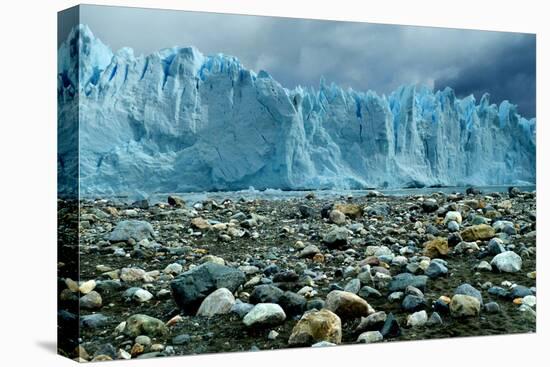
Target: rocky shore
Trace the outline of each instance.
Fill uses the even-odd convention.
[[[60,201],[60,238],[75,239],[73,228],[80,236],[79,259],[80,276],[70,274],[71,261],[60,255],[59,268],[59,324],[61,333],[70,333],[71,325],[79,325],[79,337],[60,345],[60,353],[80,361],[123,359],[219,352],[264,350],[286,348],[532,332],[536,331],[536,194],[512,188],[503,193],[480,192],[473,187],[464,192],[453,194],[438,193],[403,196],[387,196],[375,191],[356,197],[317,198],[315,193],[304,193],[303,197],[277,200],[208,200],[186,203],[181,197],[169,196],[164,203],[152,204],[145,200],[128,205],[114,200],[81,201],[79,214],[68,202]],[[74,244],[65,244],[60,253],[77,250]]]

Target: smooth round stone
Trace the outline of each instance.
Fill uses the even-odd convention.
[[[512,251],[506,251],[495,256],[491,261],[491,265],[496,266],[497,269],[502,272],[511,272],[511,273],[520,271],[522,266],[522,260],[519,255]]]
[[[221,314],[226,314],[230,312],[232,308],[235,303],[235,299],[232,293],[226,288],[219,288],[207,296],[202,302],[197,312],[197,316],[210,317]]]
[[[468,283],[463,283],[455,289],[454,294],[459,294],[471,296],[477,299],[482,306],[483,304],[483,298],[481,292]]]
[[[349,281],[344,288],[344,291],[349,292],[356,294],[358,293],[361,288],[361,283],[359,279],[356,278]]]
[[[536,297],[532,295],[528,295],[524,297],[523,297],[522,301],[523,300],[522,304],[526,305],[532,308],[536,306]]]
[[[172,344],[177,345],[183,345],[189,343],[191,340],[191,336],[187,334],[181,334],[172,338]]]
[[[446,213],[444,220],[444,224],[447,224],[452,221],[456,222],[457,224],[461,224],[462,222],[462,217],[459,211],[450,211]]]
[[[362,333],[358,336],[357,341],[357,342],[362,343],[372,343],[381,342],[383,339],[383,335],[378,331],[368,331],[363,333]]]
[[[486,261],[482,261],[476,266],[476,270],[481,271],[490,271],[492,270],[492,266]]]
[[[499,313],[500,311],[500,307],[498,303],[494,302],[490,302],[484,305],[484,307],[486,312],[491,313]]]
[[[102,298],[101,296],[98,292],[94,291],[89,292],[91,293],[86,294],[80,298],[79,303],[80,307],[86,309],[92,310],[101,308],[102,306]]]
[[[148,346],[152,344],[151,338],[145,335],[140,335],[135,338],[135,342],[144,346]]]
[[[139,288],[141,289],[136,290],[133,295],[132,298],[134,300],[141,303],[147,302],[153,298],[153,296],[149,291]]]
[[[78,290],[83,294],[87,294],[94,290],[96,286],[96,283],[94,279],[87,281],[82,283],[79,287]]]
[[[425,310],[421,310],[423,311],[416,312],[412,314],[407,317],[407,326],[412,327],[419,327],[423,326],[427,323],[428,319],[428,318],[427,314]]]
[[[450,232],[456,232],[460,230],[460,226],[456,221],[452,220],[447,223],[447,228],[449,231]]]
[[[286,319],[286,315],[282,308],[278,304],[270,303],[259,303],[253,307],[249,313],[245,315],[243,319],[243,323],[248,327],[255,326],[260,326],[277,325],[281,323]]]

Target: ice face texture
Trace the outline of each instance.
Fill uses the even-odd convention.
[[[426,87],[409,85],[400,87],[388,96],[342,88],[321,80],[319,89],[305,88],[285,89],[264,70],[257,73],[247,69],[234,57],[223,55],[205,56],[193,47],[164,49],[146,56],[136,56],[132,49],[124,48],[114,53],[91,33],[87,26],[79,25],[59,48],[58,111],[61,128],[69,130],[74,126],[75,109],[78,109],[80,190],[82,195],[147,194],[155,192],[175,192],[243,189],[247,188],[312,189],[421,186],[426,185],[479,185],[535,183],[535,119],[528,120],[519,116],[514,105],[504,100],[499,106],[489,103],[489,96],[485,94],[477,104],[473,96],[459,99],[450,88],[435,92]],[[64,149],[60,149],[59,160],[63,162]]]

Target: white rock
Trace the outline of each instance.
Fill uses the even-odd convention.
[[[506,251],[495,256],[491,261],[491,265],[495,266],[502,272],[517,272],[521,270],[522,264],[522,260],[519,255],[512,251]]]
[[[265,325],[276,325],[282,323],[286,319],[286,315],[282,308],[278,304],[268,303],[260,303],[256,305],[247,313],[243,319],[243,321],[246,326]]]
[[[224,288],[219,288],[206,297],[202,302],[197,312],[197,316],[212,317],[219,314],[225,314],[229,313],[231,309],[235,302],[235,299],[232,293],[228,289]]]
[[[407,317],[407,326],[414,327],[419,327],[423,326],[427,323],[428,319],[428,318],[427,314],[425,310],[421,310],[423,311],[416,312],[412,314]]]
[[[368,332],[361,333],[357,339],[357,342],[366,343],[374,343],[379,342],[383,340],[383,335],[378,331],[366,331]]]

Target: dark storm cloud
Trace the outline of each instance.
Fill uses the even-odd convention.
[[[436,28],[280,18],[175,11],[83,6],[80,22],[88,24],[94,33],[112,48],[131,47],[138,53],[147,54],[165,47],[194,45],[206,55],[222,53],[238,57],[245,66],[256,71],[265,70],[286,87],[292,88],[298,85],[317,87],[322,76],[328,81],[359,90],[371,89],[379,93],[388,94],[400,85],[419,83],[438,88],[448,85],[454,87],[461,96],[473,93],[478,97],[484,92],[490,92],[494,103],[506,98],[519,106],[519,111],[530,117],[535,115],[535,35]]]
[[[466,65],[453,76],[443,77],[435,82],[435,88],[452,87],[458,96],[473,94],[479,99],[484,92],[490,93],[492,102],[509,100],[518,105],[519,112],[526,116],[535,116],[536,112],[535,98],[536,94],[536,46],[535,37],[530,35],[522,35],[510,42],[502,44],[492,52],[478,55],[482,57],[473,56],[471,62]]]

